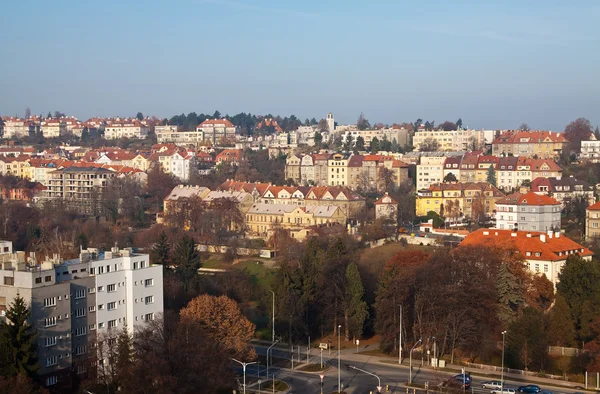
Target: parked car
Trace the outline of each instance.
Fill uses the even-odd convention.
[[[527,385],[518,387],[518,392],[523,393],[532,394],[536,394],[540,392],[542,390],[541,389],[538,385],[531,384]]]
[[[516,394],[516,390],[513,388],[509,388],[505,387],[501,390],[499,389],[490,391],[493,394]]]
[[[482,388],[486,389],[495,390],[499,390],[502,386],[502,382],[498,381],[488,381],[482,383]]]
[[[470,374],[458,374],[451,378],[453,380],[464,386],[465,389],[469,389],[471,385],[471,378]]]

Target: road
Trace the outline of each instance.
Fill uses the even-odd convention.
[[[340,375],[342,386],[348,393],[368,393],[372,390],[376,394],[377,378],[349,368],[346,365],[352,365],[378,375],[384,388],[388,384],[391,393],[406,393],[406,383],[408,379],[408,366],[402,365],[382,363],[380,357],[353,354],[349,351],[342,351],[340,363],[341,364]],[[319,373],[310,373],[278,367],[277,364],[269,369],[269,376],[275,373],[277,379],[281,379],[289,383],[292,387],[291,393],[320,393],[319,379]],[[421,360],[413,360],[413,383],[422,385],[428,382],[430,389],[456,374],[454,373],[436,371],[429,368],[420,369]],[[337,352],[332,351],[330,357],[327,351],[323,351],[323,360],[331,366],[325,373],[323,393],[328,394],[337,390],[338,373],[337,364],[338,366]],[[469,391],[473,394],[490,394],[490,390],[481,388],[482,382],[492,380],[501,380],[497,378],[472,376],[472,387]],[[571,394],[582,390],[551,386],[539,385],[555,394]],[[289,351],[279,348],[272,349],[274,359],[289,359]],[[505,386],[515,388],[526,383],[505,378]],[[320,353],[316,348],[311,353],[311,363],[320,363]],[[257,376],[258,372],[257,366],[253,365],[248,367],[247,374]],[[262,346],[255,346],[258,355],[265,355],[267,347]],[[260,366],[260,375],[263,382],[266,377],[266,368],[264,364]],[[306,349],[301,356],[302,362],[306,363]],[[297,352],[293,358],[297,361]]]

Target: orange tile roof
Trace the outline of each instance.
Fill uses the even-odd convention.
[[[198,127],[213,127],[216,125],[221,125],[227,127],[235,127],[234,124],[227,119],[206,119],[197,126]]]
[[[565,260],[568,256],[575,253],[584,257],[593,255],[593,252],[572,240],[558,233],[558,237],[554,233],[551,238],[550,235],[542,232],[517,231],[496,229],[480,229],[471,233],[461,242],[459,246],[479,246],[483,245],[500,247],[515,246],[526,260],[555,261]],[[530,256],[526,255],[528,251],[532,254]],[[535,255],[539,252],[539,256]]]
[[[561,205],[558,201],[552,197],[545,195],[539,195],[532,191],[526,193],[522,193],[518,192],[505,197],[502,199],[497,201],[496,204],[523,205],[532,205],[536,206],[551,205]]]
[[[587,207],[587,210],[600,210],[600,202],[597,202]]]

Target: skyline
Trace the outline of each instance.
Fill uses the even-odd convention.
[[[65,1],[49,4],[44,2],[3,4],[6,19],[0,27],[0,42],[5,58],[0,64],[0,115],[22,115],[28,106],[34,115],[56,110],[85,119],[94,116],[134,116],[138,111],[162,118],[192,111],[233,115],[240,112],[320,119],[332,111],[340,124],[354,123],[362,111],[370,122],[393,123],[433,120],[437,123],[462,118],[466,127],[495,129],[516,128],[525,121],[533,129],[563,130],[569,122],[583,116],[595,126],[600,123],[600,83],[595,64],[600,63],[600,37],[593,24],[600,16],[600,6],[590,0],[567,6],[561,1],[534,2],[529,5],[510,0],[497,6],[470,1],[454,2],[451,8],[438,0],[420,4],[383,1],[365,8],[356,2],[312,1],[288,4],[272,1],[211,1],[181,0],[169,4],[153,0],[141,6],[110,1],[99,4],[82,4]]]

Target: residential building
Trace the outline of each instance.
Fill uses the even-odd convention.
[[[227,119],[208,119],[197,125],[196,131],[200,131],[203,132],[203,137],[205,141],[209,142],[213,145],[219,145],[223,139],[235,140],[236,134],[239,134],[239,127],[236,126]]]
[[[95,368],[96,364],[106,362],[105,356],[98,353],[97,343],[100,336],[111,330],[115,331],[126,327],[131,334],[146,322],[153,319],[163,312],[162,266],[151,266],[148,255],[135,253],[131,250],[114,248],[109,252],[102,252],[96,249],[82,250],[79,259],[61,261],[58,254],[38,264],[33,255],[26,259],[24,252],[0,254],[0,309],[3,313],[19,294],[31,308],[31,321],[37,332],[37,344],[40,376],[45,385],[65,389],[71,386],[72,372],[76,373],[79,378],[83,378]]]
[[[216,156],[215,161],[217,164],[227,162],[235,165],[239,165],[244,159],[244,152],[240,149],[225,149]]]
[[[594,238],[600,236],[600,201],[587,207],[586,211],[585,234],[586,238]]]
[[[288,204],[274,204],[256,203],[250,207],[246,214],[246,222],[250,235],[257,236],[268,239],[272,236],[275,228],[281,228],[289,231],[292,237],[301,240],[301,239],[295,235],[302,234],[300,231],[314,225],[321,225],[331,223],[337,223],[345,225],[347,217],[339,207],[333,205],[313,206],[296,206]]]
[[[351,154],[345,153],[335,153],[329,158],[328,163],[328,171],[329,175],[327,184],[333,186],[348,186],[348,173],[347,169]]]
[[[285,173],[285,179],[287,180],[291,179],[294,183],[299,184],[301,183],[301,167],[302,157],[295,155],[291,155],[286,158]]]
[[[555,199],[546,195],[540,195],[530,191],[526,193],[514,193],[496,201],[496,228],[501,229],[516,229],[524,231],[551,231],[560,230],[561,222],[561,204]]]
[[[588,160],[594,163],[600,162],[600,140],[590,140],[588,141],[581,141],[581,151],[579,155],[580,159]]]
[[[148,129],[143,123],[136,119],[132,120],[123,119],[125,120],[111,122],[107,123],[104,129],[104,134],[106,139],[119,139],[123,138],[134,139],[145,139],[148,133]]]
[[[578,199],[582,199],[586,202],[588,206],[594,204],[595,202],[594,188],[586,182],[578,180],[572,176],[566,177],[539,177],[534,179],[531,183],[531,191],[541,195],[548,195],[554,198],[564,206],[570,202]]]
[[[422,150],[422,145],[427,142],[434,141],[438,143],[438,150],[443,151],[470,151],[477,150],[486,143],[483,130],[455,130],[451,131],[437,130],[429,130],[419,129],[413,136],[413,145],[416,150]]]
[[[172,211],[172,207],[180,202],[196,198],[202,200],[209,192],[210,194],[210,189],[206,187],[183,185],[178,185],[164,198],[163,203],[163,214],[166,215],[171,211]]]
[[[396,222],[397,213],[398,207],[398,202],[396,201],[386,192],[381,198],[374,202],[375,210],[375,215],[377,220],[388,220]]]
[[[426,189],[433,184],[443,182],[444,176],[444,164],[447,158],[443,156],[430,156],[426,157],[421,157],[421,162],[416,167],[417,180],[416,183],[417,190]]]
[[[519,251],[525,261],[529,271],[535,274],[544,274],[555,286],[559,281],[559,275],[569,256],[578,255],[587,260],[591,260],[593,254],[590,250],[557,232],[550,231],[546,232],[519,231],[496,229],[479,229],[465,237],[459,246],[482,246],[506,248],[514,248]]]
[[[263,118],[256,126],[256,130],[269,131],[272,133],[279,133],[283,132],[283,130],[278,124],[276,120],[272,118]]]
[[[3,138],[11,139],[12,138],[22,138],[28,136],[35,131],[35,124],[31,121],[27,119],[22,119],[14,117],[1,117],[2,121],[4,122],[4,126],[2,128],[3,134]]]
[[[66,126],[65,122],[61,119],[57,118],[50,118],[52,119],[47,119],[41,122],[40,131],[45,138],[57,138],[65,134],[66,130]]]
[[[317,184],[315,176],[315,155],[305,155],[301,157],[300,168],[300,184],[305,185],[315,185]],[[286,172],[287,170],[287,161],[286,163]]]
[[[521,131],[518,130],[506,132],[497,137],[492,144],[492,154],[495,156],[514,156],[534,158],[553,158],[559,155],[562,151],[563,147],[567,142],[563,133],[556,133],[548,131]]]
[[[328,174],[329,176],[328,168],[328,164],[331,154],[327,153],[321,153],[313,155],[314,161],[314,184],[320,186],[324,186],[328,184]]]
[[[487,182],[465,183],[457,182],[459,183],[447,183],[433,184],[427,189],[422,189],[417,192],[416,207],[416,212],[417,216],[425,216],[430,211],[440,214],[443,208],[448,206],[448,202],[452,200],[452,205],[459,207],[459,213],[458,217],[470,217],[478,212],[473,210],[473,206],[476,201],[481,205],[475,209],[482,209],[479,213],[491,216],[495,208],[495,202],[505,196],[504,194],[494,186]]]
[[[165,126],[155,126],[155,131],[157,138],[157,142],[160,144],[168,144],[170,143],[178,145],[198,145],[203,143],[205,138],[203,130],[182,131],[180,126],[176,125],[167,125]]]

